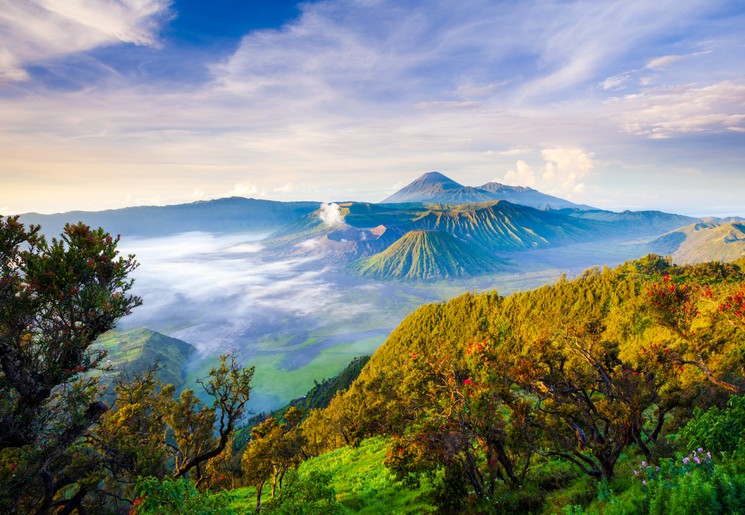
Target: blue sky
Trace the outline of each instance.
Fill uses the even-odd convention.
[[[745,215],[745,4],[741,0],[513,1],[462,0],[452,1],[335,0],[301,3],[284,1],[52,0],[12,0],[0,13],[0,213],[111,208],[143,204],[169,204],[236,195],[288,200],[380,200],[426,171],[437,170],[466,185],[479,185],[492,180],[528,186],[562,197],[608,209],[657,209],[697,215]]]

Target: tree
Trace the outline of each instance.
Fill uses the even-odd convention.
[[[429,356],[414,353],[404,371],[398,394],[401,418],[409,420],[394,437],[385,461],[401,480],[416,484],[421,473],[431,474],[438,469],[444,469],[445,479],[440,497],[451,505],[466,493],[461,484],[465,479],[479,501],[493,499],[497,485],[504,484],[511,488],[519,488],[526,474],[531,460],[533,431],[531,404],[516,394],[502,364],[507,363],[499,354],[499,345],[488,341],[473,343],[466,351],[464,359],[457,361],[447,347]]]
[[[646,413],[657,403],[659,386],[654,375],[621,359],[618,344],[603,338],[603,325],[591,322],[582,327],[565,327],[552,337],[540,340],[529,347],[516,368],[523,386],[538,399],[537,412],[541,414],[540,423],[543,427],[546,448],[543,454],[568,459],[589,476],[606,480],[611,477],[617,460],[628,445],[636,442],[649,460],[650,452],[642,438]]]
[[[27,228],[14,217],[0,219],[0,388],[0,452],[18,449],[25,457],[25,473],[5,487],[23,489],[38,478],[42,480],[44,493],[40,509],[50,505],[53,487],[47,469],[52,462],[63,454],[108,408],[97,399],[96,379],[81,376],[98,366],[106,354],[102,351],[91,351],[90,346],[100,335],[114,327],[118,319],[130,313],[131,309],[141,304],[141,299],[129,294],[134,282],[127,276],[138,266],[133,256],[119,257],[117,249],[119,238],[113,238],[102,229],[92,229],[83,224],[66,225],[60,238],[47,241],[37,225]]]
[[[694,367],[702,373],[709,382],[727,391],[740,395],[745,393],[742,377],[727,378],[725,374],[729,371],[724,367],[723,373],[717,373],[717,363],[727,350],[725,344],[733,339],[734,334],[724,338],[721,334],[723,325],[716,317],[722,317],[730,323],[734,330],[741,337],[745,322],[745,286],[741,286],[728,294],[718,303],[716,293],[710,286],[677,281],[669,275],[665,275],[661,282],[655,282],[648,286],[648,309],[656,321],[669,332],[668,341],[651,345],[647,351],[658,364],[681,368]],[[702,314],[701,308],[707,303],[717,308]],[[708,316],[710,320],[697,325],[698,320]]]
[[[90,469],[104,469],[97,495],[101,504],[106,504],[104,497],[110,497],[113,504],[130,503],[134,501],[133,485],[139,476],[150,476],[159,480],[169,477],[176,479],[187,478],[200,490],[217,479],[213,463],[232,451],[229,447],[234,435],[236,424],[245,414],[245,405],[249,399],[254,368],[242,368],[234,354],[222,355],[219,367],[210,371],[208,379],[200,382],[212,404],[204,404],[192,390],[185,390],[176,399],[173,385],[164,385],[155,377],[157,365],[131,378],[119,378],[116,388],[117,396],[113,409],[104,415],[88,437],[95,459]]]
[[[291,407],[284,415],[285,422],[281,424],[271,416],[251,430],[251,440],[244,453],[242,460],[245,477],[248,483],[256,488],[257,502],[256,512],[261,511],[261,499],[263,488],[268,480],[272,478],[272,500],[281,487],[284,476],[289,468],[296,467],[302,460],[303,448],[306,442],[299,425],[303,414],[297,408]]]

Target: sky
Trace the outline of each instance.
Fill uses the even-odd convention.
[[[0,0],[0,213],[54,212],[182,203],[236,195],[279,200],[380,201],[425,172],[438,170],[464,185],[476,186],[491,181],[527,186],[576,202],[613,210],[657,209],[690,215],[745,215],[745,3],[741,0],[528,0],[520,1],[474,0],[335,0],[299,2],[284,0]]]

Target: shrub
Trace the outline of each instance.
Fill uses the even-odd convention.
[[[650,515],[684,515],[695,514],[710,515],[720,513],[742,513],[745,505],[745,475],[738,473],[731,462],[715,463],[709,451],[700,448],[686,456],[675,460],[669,458],[661,460],[660,465],[655,468],[642,461],[642,467],[634,471],[646,489],[646,495]]]
[[[681,440],[690,447],[703,446],[717,454],[721,452],[731,452],[745,445],[745,397],[732,396],[729,401],[726,409],[721,409],[715,406],[705,411],[696,408],[693,419],[679,432]]]
[[[130,514],[143,515],[226,515],[234,513],[229,507],[229,499],[223,494],[214,495],[207,492],[199,492],[193,482],[185,478],[160,480],[154,477],[138,478],[135,490],[138,497],[135,501]]]
[[[284,485],[276,498],[262,508],[262,513],[272,514],[313,515],[320,515],[344,513],[342,506],[336,501],[336,493],[332,484],[332,473],[311,469],[307,475],[300,475],[294,468],[285,473]]]

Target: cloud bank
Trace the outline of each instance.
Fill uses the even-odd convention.
[[[526,160],[517,161],[514,168],[509,170],[503,177],[494,180],[511,185],[520,185],[533,187],[552,194],[573,198],[585,191],[585,179],[592,175],[595,166],[592,154],[578,147],[570,146],[558,146],[545,148],[540,151],[540,156],[543,161],[543,171],[540,175],[536,173]]]
[[[217,235],[204,233],[188,233],[172,237],[153,239],[131,238],[121,244],[123,254],[134,253],[141,265],[134,273],[136,294],[142,296],[145,303],[122,321],[129,326],[146,326],[192,343],[203,352],[219,352],[236,346],[257,349],[261,340],[276,337],[292,327],[296,336],[329,322],[328,313],[334,313],[333,322],[337,327],[374,308],[364,302],[350,302],[338,286],[327,278],[328,272],[323,264],[311,258],[266,261],[255,236],[246,234]]]

